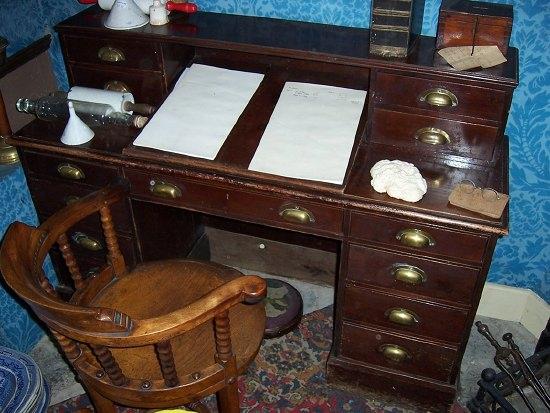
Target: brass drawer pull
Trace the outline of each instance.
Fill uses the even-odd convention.
[[[105,46],[100,48],[97,55],[100,60],[107,62],[112,62],[112,63],[125,61],[125,56],[123,52],[119,49],[115,48],[111,46]]]
[[[285,205],[280,209],[279,214],[285,221],[293,223],[304,224],[310,224],[315,222],[315,219],[312,213],[304,208],[296,205]]]
[[[434,145],[443,145],[451,143],[451,139],[448,133],[441,129],[432,127],[425,127],[417,130],[414,136],[415,139],[427,144]]]
[[[131,93],[130,89],[124,82],[116,80],[111,80],[107,82],[104,85],[103,89],[113,91],[125,93]]]
[[[410,326],[419,323],[419,319],[417,315],[411,311],[403,308],[393,308],[386,311],[385,314],[386,317],[390,322],[401,325]]]
[[[427,279],[426,273],[421,269],[415,266],[408,265],[396,264],[392,270],[392,274],[396,280],[409,284],[414,285],[419,285],[425,283]]]
[[[79,200],[80,198],[80,197],[73,195],[69,195],[64,198],[65,205],[69,205]]]
[[[445,89],[441,88],[434,88],[424,91],[420,97],[420,101],[425,102],[431,106],[442,107],[454,107],[458,105],[458,100],[456,96],[451,92]]]
[[[379,347],[378,351],[380,351],[386,359],[394,362],[399,363],[411,358],[411,356],[408,351],[404,348],[400,346],[393,344],[384,344]]]
[[[432,236],[422,230],[409,228],[401,231],[396,235],[397,240],[399,240],[403,245],[411,247],[419,248],[423,248],[435,245],[435,241]]]
[[[57,170],[59,175],[65,178],[73,180],[81,180],[85,179],[85,175],[83,171],[78,167],[74,165],[67,163],[57,165]]]
[[[91,237],[84,233],[80,232],[77,232],[73,234],[72,238],[74,242],[83,248],[92,251],[100,251],[103,249],[103,245],[99,241],[92,237]]]
[[[164,181],[151,181],[150,187],[150,191],[155,195],[164,198],[170,198],[174,199],[182,196],[182,192],[179,187],[173,184],[162,182]]]

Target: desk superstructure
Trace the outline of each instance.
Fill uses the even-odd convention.
[[[455,395],[461,360],[498,236],[507,234],[508,211],[499,219],[491,219],[449,205],[447,199],[452,188],[464,179],[508,194],[508,143],[503,134],[514,88],[517,84],[517,50],[509,49],[507,64],[479,72],[454,72],[434,54],[435,38],[422,37],[413,53],[405,60],[384,60],[369,56],[368,30],[269,19],[207,13],[172,17],[169,25],[113,32],[101,26],[106,13],[94,6],[58,25],[70,84],[93,87],[127,88],[139,102],[160,105],[185,67],[197,63],[262,73],[266,76],[213,161],[132,146],[137,131],[123,128],[97,128],[94,140],[82,147],[67,147],[58,142],[64,125],[35,121],[17,133],[9,142],[18,146],[33,199],[41,220],[68,202],[122,177],[132,184],[128,201],[113,211],[121,245],[129,263],[185,255],[201,235],[203,217],[214,217],[276,229],[336,241],[339,255],[333,346],[327,367],[330,380],[389,392],[397,397],[415,397],[432,404],[449,404]],[[343,186],[280,177],[247,170],[281,90],[287,80],[362,89],[368,92]],[[374,192],[370,185],[370,167],[380,159],[399,159],[415,163],[429,183],[428,192],[420,203],[411,204]],[[83,273],[93,273],[101,263],[99,220],[87,220],[71,234]],[[54,252],[54,256],[63,283],[71,283]],[[316,145],[314,141],[303,141],[304,146]]]

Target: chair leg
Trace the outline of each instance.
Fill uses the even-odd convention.
[[[114,403],[110,400],[106,398],[99,393],[92,389],[88,388],[87,392],[95,409],[96,413],[117,413],[117,409]]]
[[[238,391],[238,387],[236,382],[228,385],[219,391],[216,395],[217,399],[218,409],[220,413],[239,413],[240,411]]]

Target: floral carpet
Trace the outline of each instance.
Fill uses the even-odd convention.
[[[297,328],[284,336],[264,341],[258,355],[249,368],[246,375],[239,379],[239,388],[242,412],[313,412],[317,413],[342,412],[350,413],[357,412],[396,413],[425,412],[425,410],[410,406],[398,406],[395,401],[381,400],[377,397],[364,397],[332,387],[325,382],[325,365],[330,350],[332,330],[332,306],[327,308],[305,315]],[[80,409],[92,406],[85,394],[50,407],[48,412],[55,413],[75,412]],[[215,399],[213,396],[203,400],[212,412],[216,412]],[[137,413],[142,411],[138,409],[120,408],[120,413]]]

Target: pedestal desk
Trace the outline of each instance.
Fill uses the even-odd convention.
[[[100,127],[91,143],[77,147],[66,147],[59,140],[64,124],[34,121],[8,141],[19,148],[32,197],[41,220],[67,202],[123,177],[132,185],[128,201],[113,212],[123,250],[129,263],[187,255],[208,222],[231,220],[233,229],[253,225],[284,240],[337,251],[339,259],[335,301],[334,340],[327,367],[329,381],[386,391],[397,397],[412,397],[434,405],[448,405],[455,396],[460,365],[497,239],[507,233],[508,217],[507,208],[500,219],[492,219],[451,206],[447,200],[451,189],[464,179],[508,194],[508,142],[503,134],[514,88],[517,84],[517,50],[510,48],[507,63],[482,71],[461,72],[452,70],[434,52],[435,38],[421,37],[413,53],[403,60],[385,60],[369,55],[369,30],[201,12],[191,16],[172,15],[169,25],[114,32],[101,26],[106,14],[95,6],[57,25],[71,85],[130,89],[138,102],[160,105],[185,67],[196,62],[228,68],[262,73],[266,76],[213,161],[132,146],[137,130]],[[285,81],[301,81],[367,90],[368,92],[343,186],[286,178],[247,170]],[[428,192],[419,203],[406,203],[375,192],[370,185],[370,168],[379,160],[388,158],[414,162],[428,182]],[[83,272],[97,272],[102,244],[98,219],[85,221],[70,234]],[[71,284],[55,251],[51,252],[63,283]],[[315,140],[304,141],[303,146],[315,145]]]

